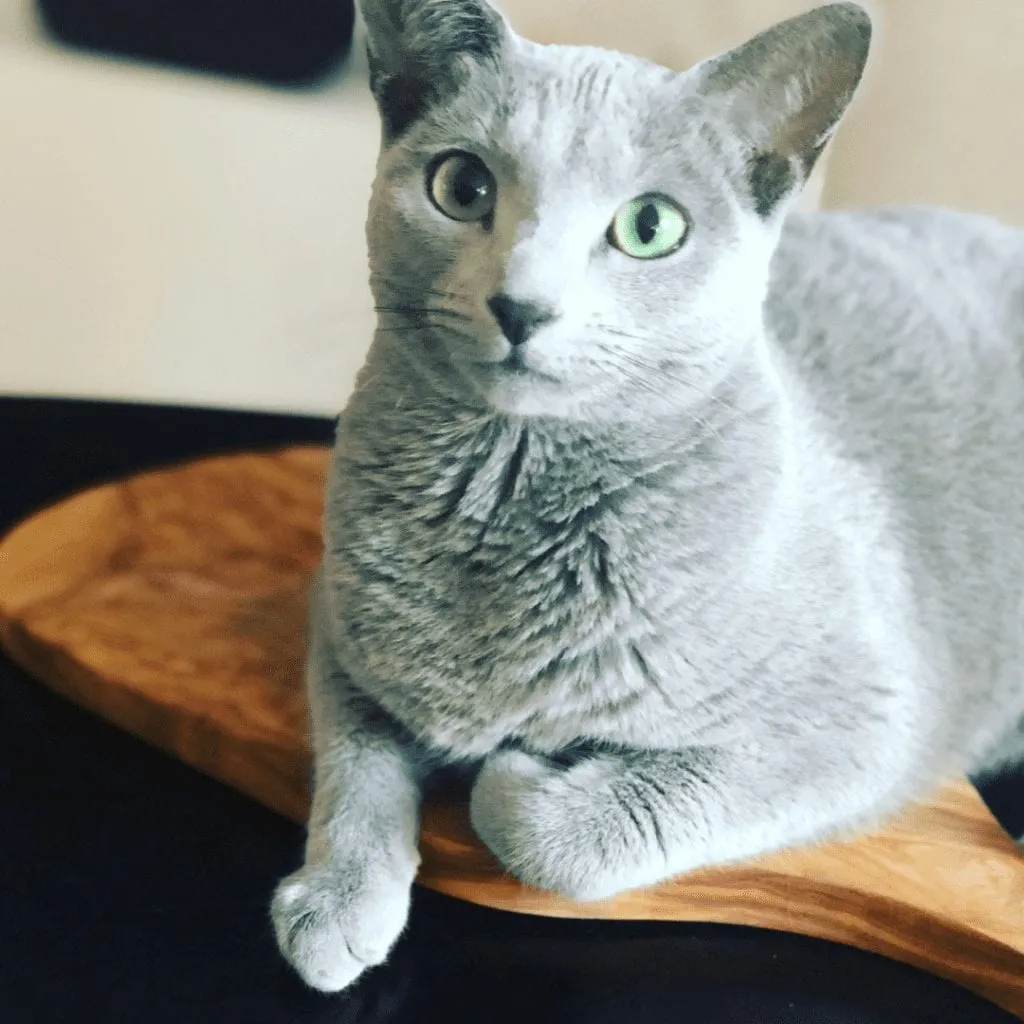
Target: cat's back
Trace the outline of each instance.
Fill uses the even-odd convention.
[[[840,440],[856,453],[882,460],[915,454],[966,459],[992,453],[1024,436],[1024,232],[986,217],[935,208],[906,207],[793,215],[787,223],[773,266],[765,314],[769,332],[786,353],[820,409],[833,420]]]
[[[878,209],[795,214],[788,219],[773,265],[767,312],[770,331],[811,373],[836,371],[903,370],[926,388],[938,385],[938,377],[956,366],[967,375],[960,381],[966,389],[993,369],[1005,370],[1010,359],[1019,381],[1024,363],[1024,232],[984,216],[925,206],[896,206]]]
[[[973,677],[993,696],[1004,686],[1017,685],[1024,654],[1018,639],[1024,622],[1024,233],[985,217],[921,207],[796,215],[787,223],[775,263],[766,308],[767,328],[789,360],[840,453],[862,465],[884,495],[909,568],[926,626],[953,642],[963,682]]]

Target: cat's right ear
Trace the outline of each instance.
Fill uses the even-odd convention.
[[[507,30],[502,16],[484,0],[359,0],[359,8],[366,28],[371,87],[381,112],[386,138],[396,138],[428,108],[459,88],[472,65],[495,60],[499,55]]]
[[[711,102],[742,145],[745,168],[743,185],[757,213],[766,219],[785,207],[785,201],[798,193],[849,104],[862,77],[870,46],[872,23],[867,11],[856,3],[842,2],[819,7],[774,26],[740,47],[695,67],[700,93]]]

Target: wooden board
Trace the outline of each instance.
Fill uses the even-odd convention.
[[[276,453],[220,457],[94,489],[35,516],[12,532],[0,546],[0,642],[17,661],[59,692],[297,821],[306,816],[309,761],[301,677],[306,589],[320,549],[320,514],[326,452],[318,448],[296,448]],[[420,884],[450,895],[500,909],[552,916],[692,920],[752,925],[832,939],[923,967],[974,990],[1024,1018],[1024,861],[967,782],[957,782],[924,805],[912,808],[885,831],[856,842],[788,852],[742,867],[708,871],[598,904],[576,904],[525,887],[506,876],[472,834],[464,805],[436,804],[425,808]]]

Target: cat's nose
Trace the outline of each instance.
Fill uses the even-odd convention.
[[[550,310],[529,301],[515,299],[505,294],[496,294],[487,300],[488,307],[494,316],[506,339],[514,346],[519,346],[525,343],[540,327],[554,319],[555,314]]]

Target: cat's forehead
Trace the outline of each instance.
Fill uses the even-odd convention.
[[[677,167],[687,131],[681,121],[684,93],[678,74],[635,57],[594,48],[534,44],[518,39],[496,69],[473,79],[463,91],[433,116],[425,134],[427,145],[466,148],[500,160],[522,180],[551,175],[580,175],[593,184],[634,177],[643,169],[656,171],[660,161]]]
[[[670,116],[674,93],[672,73],[631,56],[582,47],[524,45],[506,64],[504,90],[506,103],[496,119],[496,132],[512,154],[539,151],[573,169],[600,167],[608,162],[650,157],[651,127]]]
[[[497,111],[504,124],[500,126],[513,144],[526,144],[538,135],[561,139],[567,146],[610,140],[620,146],[624,144],[639,145],[649,136],[650,124],[669,114],[677,93],[676,74],[635,57],[589,47],[542,46],[521,40],[502,66],[501,94],[504,108]]]

